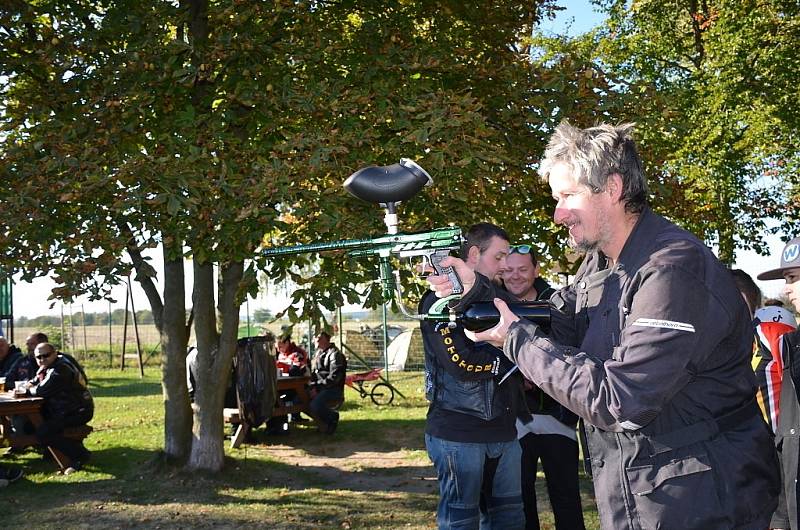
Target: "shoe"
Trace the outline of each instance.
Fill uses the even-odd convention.
[[[4,456],[9,456],[13,457],[25,454],[27,451],[28,453],[29,448],[15,447],[10,447],[5,451]]]
[[[319,427],[319,433],[330,435],[334,434],[337,428],[338,424],[338,418],[329,423],[323,424]]]
[[[84,462],[78,459],[75,459],[70,466],[63,470],[63,475],[70,475],[82,469]]]
[[[300,413],[295,413],[297,414],[290,414],[290,422],[295,423],[308,423],[311,421],[310,419],[305,417]]]
[[[18,480],[24,476],[24,472],[20,469],[14,468],[0,468],[0,487],[4,487]]]

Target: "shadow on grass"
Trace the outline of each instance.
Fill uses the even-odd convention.
[[[304,450],[308,454],[315,455],[343,457],[353,455],[356,451],[389,452],[401,450],[425,450],[424,441],[425,419],[393,419],[384,420],[376,419],[342,419],[333,435],[321,434],[313,422],[304,424],[290,424],[289,434],[268,434],[263,426],[254,430],[244,445],[257,446],[288,446]]]
[[[49,528],[66,525],[74,528],[88,523],[93,527],[207,527],[320,528],[358,512],[374,518],[374,510],[385,510],[386,517],[392,517],[392,510],[425,514],[435,508],[435,482],[427,483],[416,466],[396,467],[389,474],[380,469],[366,468],[350,471],[324,466],[300,467],[267,459],[227,459],[225,469],[221,474],[192,473],[167,465],[154,465],[159,453],[123,448],[96,451],[90,464],[78,474],[41,479],[41,474],[53,474],[52,463],[38,460],[22,466],[30,476],[9,487],[0,499],[0,507],[6,523]],[[420,487],[410,488],[409,483],[419,476]],[[34,499],[37,510],[31,510]]]

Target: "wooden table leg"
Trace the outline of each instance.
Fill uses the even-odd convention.
[[[240,422],[234,434],[231,439],[231,448],[238,448],[243,442],[246,436],[250,429],[249,425],[244,422]]]

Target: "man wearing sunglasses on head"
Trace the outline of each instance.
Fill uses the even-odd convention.
[[[27,395],[45,398],[43,409],[44,422],[36,428],[36,438],[40,444],[56,448],[70,458],[72,464],[64,473],[69,473],[79,470],[89,458],[90,454],[81,441],[63,437],[64,428],[86,425],[93,418],[93,399],[87,387],[86,378],[82,371],[65,357],[57,353],[54,347],[49,342],[36,345],[34,354],[39,367],[35,377],[27,383]]]
[[[576,431],[578,417],[531,382],[525,380],[525,396],[528,409],[533,415],[532,421],[526,422],[517,419],[516,428],[522,451],[521,466],[521,482],[526,525],[526,530],[540,530],[535,486],[539,460],[544,471],[549,499],[553,511],[556,530],[583,530],[584,526],[579,488],[578,471],[579,452]],[[556,291],[539,275],[540,267],[534,248],[530,245],[511,245],[502,277],[505,288],[522,301],[547,300]]]
[[[728,270],[699,239],[649,209],[646,179],[632,135],[633,124],[578,129],[565,122],[557,126],[538,168],[541,177],[548,182],[555,202],[554,221],[568,229],[570,246],[587,253],[572,283],[550,297],[552,323],[549,337],[532,321],[520,320],[497,295],[497,288],[455,258],[442,259],[441,266],[454,266],[465,287],[461,305],[494,298],[501,317],[498,325],[471,338],[501,346],[526,378],[581,417],[601,525],[605,529],[765,529],[778,502],[779,472],[771,435],[755,400],[756,379],[751,367],[752,329],[749,311]],[[448,277],[431,275],[427,280],[439,297],[453,292]]]

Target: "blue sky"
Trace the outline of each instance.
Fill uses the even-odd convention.
[[[567,32],[576,34],[587,31],[602,21],[602,17],[587,0],[562,0],[557,4],[564,6],[565,10],[559,12],[555,19],[542,21],[540,27],[543,31],[560,34]],[[26,316],[30,317],[47,314],[58,315],[62,307],[59,302],[51,309],[47,300],[54,283],[45,277],[30,283],[17,283],[14,289],[14,311],[16,316]],[[753,252],[740,251],[736,265],[755,277],[757,273],[773,268],[778,265],[779,256],[784,244],[776,236],[769,239],[771,257],[758,256]],[[269,307],[274,310],[282,308],[286,304],[287,296],[282,293],[276,294],[272,293],[250,302],[250,310],[259,307]],[[108,310],[107,302],[90,302],[84,299],[73,304],[73,312],[80,312],[82,303],[85,312],[103,312]],[[766,296],[777,296],[784,282],[778,281],[770,282],[758,282]],[[137,309],[149,308],[149,303],[138,285],[134,282],[134,298]],[[125,293],[123,286],[113,292],[117,302],[113,307],[118,308],[124,307]],[[162,270],[162,264],[159,253],[151,253],[155,270]],[[188,267],[187,274],[191,275],[191,267]],[[187,289],[187,295],[191,297],[191,291]]]

